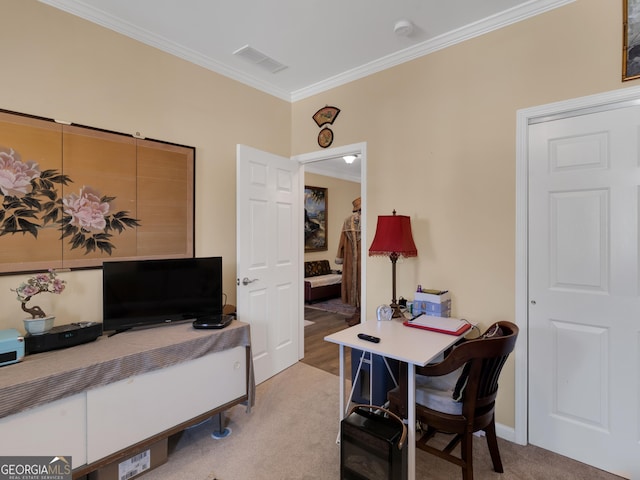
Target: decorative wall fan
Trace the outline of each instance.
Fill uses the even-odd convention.
[[[332,106],[325,106],[317,111],[313,116],[314,120],[319,127],[329,124],[331,126],[340,112],[339,108]],[[321,129],[318,135],[318,143],[320,147],[325,148],[329,147],[333,141],[333,131],[327,127]]]

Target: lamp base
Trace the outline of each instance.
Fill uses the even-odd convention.
[[[392,318],[398,318],[403,317],[403,313],[402,313],[400,305],[395,303],[389,304],[393,311]]]

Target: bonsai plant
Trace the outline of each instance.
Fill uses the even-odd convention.
[[[40,318],[44,318],[48,316],[39,306],[35,305],[31,307],[27,307],[27,303],[36,295],[43,293],[49,293],[60,294],[65,289],[66,281],[57,278],[57,274],[52,269],[47,272],[39,273],[31,277],[25,282],[21,283],[19,287],[14,290],[17,295],[17,299],[21,304],[22,310],[31,315],[31,319]]]

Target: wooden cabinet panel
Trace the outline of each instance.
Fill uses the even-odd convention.
[[[87,391],[87,461],[91,463],[138,442],[247,394],[247,355],[245,347],[234,347],[179,364],[151,372]]]
[[[72,457],[73,466],[87,464],[86,425],[86,396],[84,392],[6,417],[0,419],[0,431],[3,437],[2,456],[45,456],[59,454],[68,455]]]

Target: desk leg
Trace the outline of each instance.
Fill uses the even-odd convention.
[[[340,412],[339,419],[342,420],[345,416],[345,400],[344,396],[345,374],[344,345],[341,344],[339,347],[339,360],[340,380],[340,384],[339,388],[340,394]]]
[[[338,432],[336,440],[336,444],[340,445],[340,439],[341,435],[340,428],[340,422],[345,416],[344,406],[345,402],[344,397],[344,381],[345,377],[344,352],[344,346],[339,344],[339,378],[340,382],[339,391],[340,398],[339,402],[339,406],[340,410],[339,415]]]
[[[408,441],[408,457],[407,472],[408,480],[415,480],[416,455],[415,446],[416,424],[415,397],[415,367],[412,363],[408,363],[407,373],[408,397]]]

